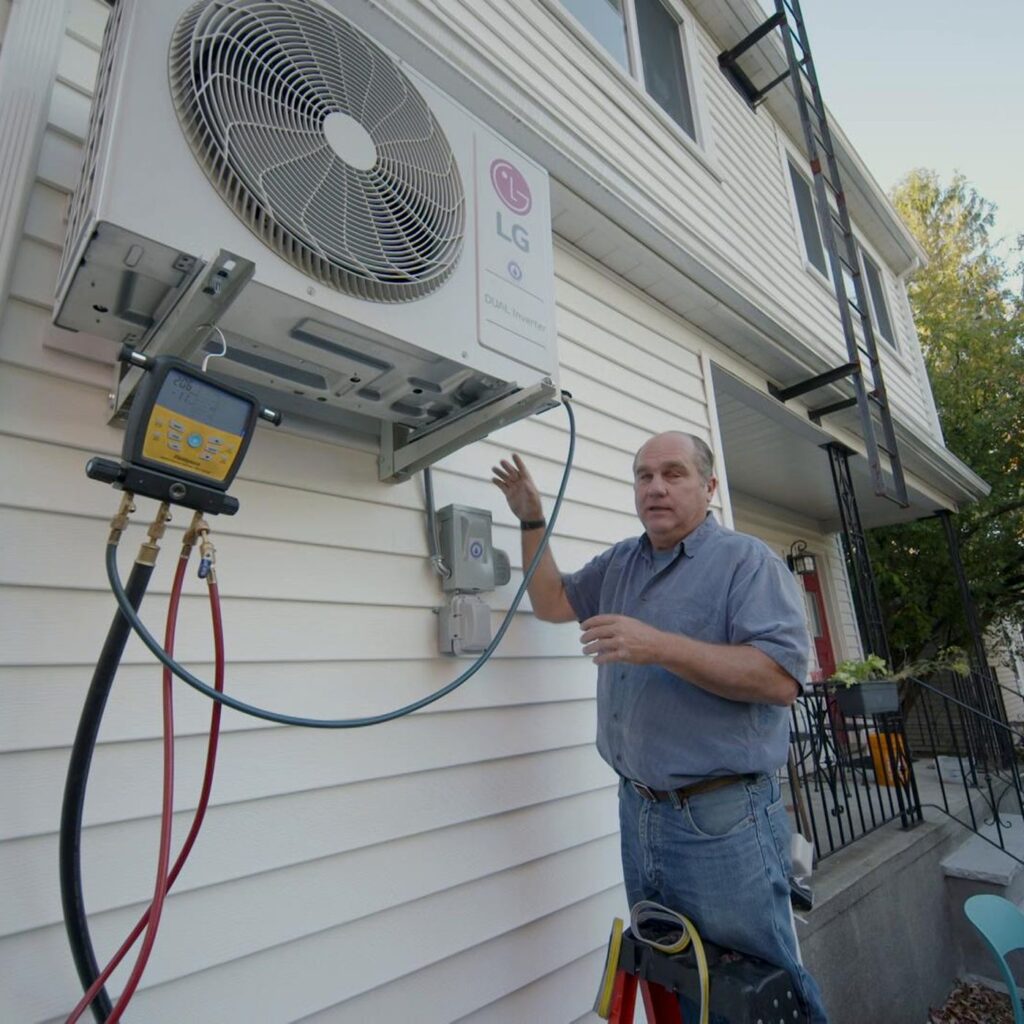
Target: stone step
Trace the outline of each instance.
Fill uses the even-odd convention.
[[[987,842],[982,835],[997,843],[1001,834],[1003,846],[1024,860],[1024,819],[1019,815],[1001,814],[999,831],[994,824],[983,824],[979,813],[980,835],[968,834],[968,838],[942,860],[941,864],[945,877],[952,929],[960,954],[964,973],[992,982],[1002,981],[998,967],[993,957],[964,913],[963,906],[968,897],[982,893],[991,893],[1005,897],[1019,907],[1024,908],[1024,866],[1006,853]],[[1012,968],[1018,970],[1024,967],[1024,953],[1014,953],[1008,958]]]

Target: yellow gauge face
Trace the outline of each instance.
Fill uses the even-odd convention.
[[[183,470],[221,483],[226,479],[241,447],[243,438],[186,416],[163,405],[155,404],[150,415],[143,448],[145,458],[165,465],[172,469]]]

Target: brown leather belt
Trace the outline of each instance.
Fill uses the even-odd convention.
[[[691,797],[736,784],[754,781],[758,777],[755,773],[741,775],[723,775],[700,780],[672,791],[663,791],[655,790],[645,784],[632,780],[626,780],[639,795],[650,802],[670,801],[674,804],[679,804]]]

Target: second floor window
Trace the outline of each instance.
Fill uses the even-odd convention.
[[[891,346],[895,347],[895,336],[886,300],[882,273],[880,268],[862,249],[861,254],[868,294],[873,313],[873,323],[876,333]]]
[[[809,182],[790,160],[788,163],[798,217],[807,261],[825,277],[829,277],[825,252],[819,228],[812,189]]]
[[[696,140],[696,128],[681,20],[671,0],[562,0],[563,5],[584,27],[621,67],[642,82],[647,93],[690,138]]]
[[[788,164],[805,257],[808,264],[831,283],[831,277],[810,181],[797,168],[792,159],[788,159]],[[857,244],[863,271],[863,279],[873,326],[875,334],[892,347],[896,349],[896,338],[886,299],[883,273],[878,264]],[[855,286],[852,278],[844,265],[843,272],[847,296],[852,299],[856,296]],[[841,245],[841,239],[837,238],[837,244]]]

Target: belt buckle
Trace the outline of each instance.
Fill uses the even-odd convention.
[[[658,802],[658,798],[655,792],[647,785],[630,779],[630,783],[636,792],[644,798],[651,802]]]

